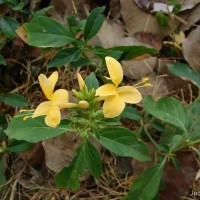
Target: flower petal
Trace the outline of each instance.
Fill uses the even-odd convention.
[[[50,101],[46,101],[38,105],[35,111],[32,116],[32,118],[34,118],[40,116],[47,115],[51,105],[51,102]]]
[[[82,77],[78,72],[77,74],[78,82],[80,90],[80,91],[84,91],[83,90],[85,86],[85,83]]]
[[[69,94],[68,96],[68,91],[63,89],[58,89],[60,90],[57,90],[53,93],[51,103],[52,101],[52,105],[57,106],[60,108],[66,108],[66,106],[68,102]]]
[[[117,90],[115,89],[117,89],[115,85],[113,84],[106,84],[100,87],[96,90],[96,96],[104,96],[117,95]]]
[[[118,61],[111,57],[107,57],[109,56],[105,57],[106,63],[110,77],[112,81],[116,86],[117,88],[118,86],[121,82],[123,78],[123,71],[121,65]]]
[[[103,105],[103,111],[104,117],[109,118],[111,118],[119,116],[124,109],[125,108],[125,104],[122,100],[118,95],[114,96],[110,96],[106,97],[105,101]]]
[[[61,115],[60,110],[58,106],[51,106],[51,108],[50,108],[48,113],[46,117],[45,116],[45,121],[46,125],[50,126],[50,127],[54,128],[60,123],[61,119]]]
[[[43,92],[47,98],[47,99],[51,100],[52,94],[56,83],[58,78],[58,73],[56,70],[48,79],[44,74],[40,74],[38,78],[39,80],[39,82]]]
[[[131,86],[125,86],[117,88],[117,90],[118,94],[125,103],[130,103],[132,104],[139,103],[142,99],[141,93],[135,88]]]

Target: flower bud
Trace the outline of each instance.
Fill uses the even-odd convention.
[[[89,107],[89,103],[86,101],[83,100],[78,102],[79,107],[85,109]]]
[[[147,83],[143,85],[145,86],[143,87],[151,87],[153,86],[149,83]]]
[[[144,77],[142,80],[142,83],[144,83],[150,80],[149,79],[148,77]]]
[[[76,98],[81,99],[83,99],[83,94],[82,93],[77,91],[73,89],[72,88],[72,92]]]

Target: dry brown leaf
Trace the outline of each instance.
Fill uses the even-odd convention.
[[[171,32],[169,27],[165,28],[161,28],[156,19],[156,17],[150,14],[144,12],[138,7],[134,1],[120,0],[121,4],[121,11],[124,22],[127,30],[130,35],[132,36],[136,33],[141,32],[149,32],[153,34],[158,35],[162,38],[165,36],[170,34]]]
[[[196,162],[194,153],[189,151],[181,151],[183,152],[179,152],[176,154],[176,158],[180,161],[181,166],[179,170],[175,169],[174,165],[171,162],[167,163],[164,173],[163,180],[164,178],[165,187],[163,191],[161,191],[160,195],[160,199],[165,200],[171,200],[180,199],[181,196],[188,191],[195,178],[195,177],[197,170],[197,164]]]
[[[82,140],[77,136],[73,133],[68,133],[67,135],[63,135],[47,140],[43,141],[42,144],[44,148],[45,154],[45,160],[46,166],[50,169],[55,172],[59,172],[64,166],[68,166],[75,155],[75,151],[78,146],[80,145]]]
[[[180,19],[178,21],[179,24],[181,24],[179,30],[185,31],[186,30],[190,29],[192,25],[193,25],[198,21],[200,20],[200,4],[198,5],[192,9],[188,10],[178,13],[178,17],[180,17]],[[180,21],[183,20],[185,21]]]
[[[195,30],[191,31],[191,32],[187,38],[184,41],[182,45],[183,49],[183,53],[184,57],[191,67],[196,70],[200,72],[200,27],[197,27]]]
[[[44,152],[41,142],[34,144],[32,148],[26,151],[27,152],[20,153],[20,157],[21,157],[25,160],[32,166],[36,166],[42,163],[44,158]]]
[[[23,25],[19,27],[16,31],[17,35],[26,43],[28,44],[28,41],[27,34],[23,26]]]
[[[86,14],[85,9],[84,11],[85,1],[83,0],[79,0],[73,1],[67,0],[51,0],[50,6],[54,6],[55,9],[50,11],[49,12],[50,16],[54,18],[61,22],[66,22],[66,17],[69,16],[77,16],[82,19],[85,19],[87,17]]]
[[[40,172],[35,169],[25,161],[21,159],[18,159],[14,166],[14,174],[15,174],[17,178],[16,178],[19,184],[23,186],[24,188],[29,189],[33,188],[40,185],[43,185],[44,183],[45,182],[43,177]]]
[[[147,96],[150,95],[155,96],[155,99],[165,96],[168,94],[169,94],[169,92],[166,81],[164,77],[157,76],[154,74],[150,74],[152,75],[148,77],[149,79],[149,83],[153,86],[151,87],[144,87],[139,89],[141,93],[143,96]]]
[[[144,77],[148,76],[153,73],[153,70],[156,64],[156,62],[157,58],[155,57],[149,57],[151,58],[147,58],[140,61],[133,60],[129,61],[122,61],[122,65],[124,73],[125,76],[129,78],[138,80]]]
[[[199,2],[200,4],[200,0],[179,0],[179,1],[181,5],[181,11],[182,11],[186,10],[191,9],[197,5]]]
[[[139,32],[135,34],[134,33],[134,37],[140,42],[148,45],[159,50],[162,48],[162,41],[160,37],[160,36],[150,33],[144,32]]]
[[[91,44],[96,45],[100,45],[104,47],[105,48],[114,47],[112,46],[117,46],[120,39],[124,38],[124,32],[123,28],[114,22],[113,22],[110,20],[105,20],[103,24],[96,37],[93,38],[90,42]]]

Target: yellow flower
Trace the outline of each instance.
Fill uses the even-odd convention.
[[[40,116],[46,115],[45,119],[45,123],[49,126],[54,128],[55,127],[59,124],[61,120],[61,116],[60,109],[64,108],[68,108],[73,107],[73,104],[69,103],[68,102],[68,91],[63,89],[59,89],[54,92],[54,88],[58,78],[58,73],[56,70],[48,79],[44,74],[40,74],[39,77],[38,77],[41,88],[46,97],[49,101],[46,101],[38,105],[38,106],[32,116],[32,118],[34,118]]]
[[[109,79],[113,82],[104,85],[100,87],[96,90],[96,96],[99,96],[101,100],[102,99],[104,100],[103,109],[103,113],[106,118],[111,118],[119,116],[121,114],[125,107],[125,103],[130,103],[132,104],[139,103],[142,99],[141,93],[135,88],[132,86],[126,86],[118,87],[121,82],[122,82],[123,76],[123,71],[121,66],[119,62],[113,58],[111,57],[106,57],[105,60],[110,77]]]
[[[175,34],[174,37],[175,41],[178,45],[182,44],[185,39],[185,35],[184,32],[180,31],[180,33],[179,34]]]

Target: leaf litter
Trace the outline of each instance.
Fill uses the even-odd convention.
[[[13,174],[17,174],[17,177],[11,177],[8,185],[16,188],[16,192],[20,194],[22,187],[28,189],[23,195],[28,199],[32,199],[29,194],[34,195],[36,199],[44,199],[44,196],[51,199],[62,199],[62,195],[66,197],[68,195],[73,197],[69,199],[119,199],[126,192],[132,181],[136,178],[139,173],[147,167],[144,163],[138,163],[133,160],[124,158],[124,166],[120,163],[120,159],[108,154],[107,152],[103,152],[104,158],[104,173],[99,181],[93,179],[89,176],[83,181],[82,188],[77,192],[63,190],[60,192],[53,187],[52,174],[59,171],[63,166],[70,162],[75,152],[76,147],[79,142],[76,137],[74,143],[69,143],[63,142],[63,138],[58,137],[45,141],[41,144],[36,145],[33,150],[19,155],[23,158],[15,161],[16,165],[13,170]],[[122,0],[118,1],[110,0],[111,19],[105,21],[102,28],[95,39],[93,39],[92,44],[99,45],[106,48],[119,45],[143,45],[159,49],[163,48],[162,40],[172,33],[172,29],[168,28],[161,28],[153,14],[145,12],[135,2]],[[160,62],[166,59],[164,56],[158,59],[157,57],[139,58],[139,60],[123,61],[124,71],[124,75],[133,82],[136,82],[143,77],[148,76],[154,88],[145,88],[140,91],[144,94],[150,94],[158,97],[168,95],[180,89],[178,84],[171,78],[171,74],[167,71],[162,72],[160,66]],[[181,152],[178,156],[182,163],[182,170],[178,172],[169,164],[165,173],[164,179],[167,183],[161,194],[162,199],[173,199],[177,198],[188,199],[188,194],[193,190],[200,191],[199,177],[195,177],[199,163],[198,164],[191,152]],[[191,29],[182,45],[183,50],[181,58],[186,60],[193,69],[200,70],[199,60],[200,50],[199,45],[200,28],[192,25],[198,21],[200,16],[198,14],[200,1],[184,1],[182,7],[178,16],[183,17],[185,24],[178,21],[181,30],[185,31]],[[75,5],[69,4],[62,0],[58,2],[52,0],[50,5],[54,5],[56,9],[50,15],[62,22],[68,16],[74,14],[79,18],[85,18],[88,14],[90,5],[81,0],[75,1]],[[42,186],[49,187],[49,196],[44,192],[35,193],[34,189]],[[26,42],[26,38],[23,34],[23,30],[19,30],[18,34]],[[150,1],[141,1],[143,5],[141,7],[147,6]],[[167,60],[172,64],[177,58]],[[8,197],[3,191],[1,198]],[[173,87],[167,83],[166,76],[173,86]],[[73,138],[73,134],[69,136],[69,142]],[[194,182],[193,189],[188,189],[192,184]],[[22,186],[16,187],[16,181]],[[44,182],[45,178],[48,178],[48,183]],[[71,84],[75,81],[70,77]],[[130,163],[133,165],[130,169]],[[45,155],[45,159],[41,156]]]

